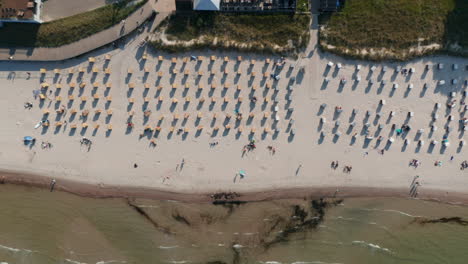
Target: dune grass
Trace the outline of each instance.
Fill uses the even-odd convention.
[[[131,0],[126,0],[121,2],[104,6],[87,12],[64,18],[41,24],[19,23],[5,23],[3,28],[0,28],[0,46],[37,47],[57,47],[71,43],[87,37],[106,29],[118,23],[129,15],[148,0],[145,0],[133,5],[127,5]]]
[[[300,48],[305,46],[308,41],[308,30],[310,19],[310,15],[278,14],[241,14],[205,13],[194,13],[189,15],[183,14],[176,14],[170,18],[164,27],[167,38],[171,40],[188,41],[202,37],[209,40],[217,39],[221,43],[233,42],[246,44],[248,46],[264,47],[270,49],[277,47],[293,46],[293,48]]]
[[[426,45],[434,43],[443,45],[456,42],[468,49],[468,1],[463,0],[354,0],[347,1],[341,12],[332,15],[323,21],[325,28],[321,35],[321,40],[340,49],[355,49],[384,48],[395,52],[402,51],[416,45]]]

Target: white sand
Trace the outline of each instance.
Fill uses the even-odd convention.
[[[97,93],[102,97],[93,108],[91,73],[86,72],[83,78],[88,84],[82,93],[89,98],[83,109],[90,109],[89,128],[83,134],[94,142],[90,151],[80,144],[81,132],[79,87],[74,89],[75,100],[70,108],[79,110],[74,120],[70,122],[70,109],[63,120],[68,120],[68,124],[55,132],[55,101],[46,99],[41,109],[39,99],[34,101],[32,91],[40,87],[39,68],[48,68],[46,81],[51,84],[50,90],[55,91],[54,83],[60,80],[63,87],[60,92],[64,105],[68,105],[68,68],[88,67],[87,57],[58,63],[0,62],[0,83],[2,90],[0,101],[0,168],[4,170],[35,173],[94,184],[146,187],[178,191],[201,192],[221,190],[251,191],[268,189],[298,187],[356,187],[409,188],[414,176],[420,175],[421,188],[461,192],[468,192],[468,171],[459,170],[460,161],[468,158],[466,149],[458,149],[459,139],[467,137],[458,131],[461,92],[468,73],[464,68],[468,60],[454,57],[429,57],[401,64],[376,64],[377,70],[369,77],[370,63],[361,63],[362,81],[356,85],[352,79],[357,62],[343,59],[313,51],[310,57],[302,59],[297,65],[305,65],[305,75],[294,87],[291,104],[296,134],[292,139],[287,131],[288,121],[285,110],[289,65],[297,63],[288,60],[278,83],[279,126],[281,130],[275,139],[271,133],[262,138],[263,128],[274,125],[270,116],[262,126],[261,115],[266,111],[273,113],[271,101],[262,109],[264,94],[270,99],[274,90],[265,90],[262,75],[265,57],[241,54],[245,58],[241,65],[242,74],[237,83],[233,71],[238,53],[196,52],[192,55],[206,56],[200,67],[204,74],[200,81],[204,86],[201,96],[206,99],[201,109],[197,109],[198,101],[195,68],[196,62],[188,62],[185,68],[190,70],[188,95],[192,100],[184,110],[183,73],[176,74],[175,81],[178,85],[174,95],[179,101],[174,112],[181,116],[174,128],[181,128],[184,113],[191,114],[185,125],[191,131],[184,137],[175,133],[168,139],[169,128],[172,120],[170,72],[172,54],[150,54],[145,66],[151,70],[146,82],[139,65],[142,52],[135,41],[122,50],[100,50],[90,55],[98,57],[95,66],[99,68],[96,81],[100,83]],[[150,83],[148,109],[153,110],[148,122],[154,128],[160,115],[165,115],[155,149],[150,146],[148,137],[138,138],[144,127],[142,108],[144,94],[143,83]],[[110,66],[112,73],[110,77],[113,114],[109,123],[113,125],[113,132],[106,137],[106,119],[103,78],[104,53],[112,55]],[[404,122],[408,111],[415,112],[409,123],[412,129],[407,137],[412,143],[403,151],[403,140],[395,137],[395,141],[383,156],[378,153],[385,145],[393,123],[400,127]],[[350,144],[353,132],[361,132],[366,110],[372,111],[369,121],[372,133],[376,132],[376,124],[385,124],[381,134],[386,139],[376,148],[376,136],[365,148],[363,135],[358,135],[355,144]],[[457,91],[457,106],[451,111],[455,119],[449,124],[454,129],[449,135],[451,146],[443,153],[439,152],[447,118],[445,105],[450,91]],[[254,84],[259,87],[255,94],[260,99],[252,111],[256,115],[251,125],[246,125],[251,87],[249,83],[248,67],[250,58],[256,58]],[[130,97],[136,98],[133,106],[135,129],[126,135],[128,97],[127,68],[135,69],[130,81],[137,85]],[[241,124],[244,128],[242,135],[237,139],[234,118],[236,84],[241,85],[243,100],[240,109],[244,116]],[[214,66],[216,88],[213,95],[217,100],[212,111],[210,107],[208,64],[210,55],[218,56]],[[222,91],[223,75],[220,71],[223,56],[229,56],[227,81],[230,85],[226,95],[231,100],[222,111]],[[335,144],[332,136],[334,107],[342,106],[340,131],[342,135]],[[34,126],[41,118],[44,107],[53,110],[50,115],[51,127],[43,134],[41,128],[34,130]],[[256,129],[257,149],[242,156],[242,148],[248,141],[248,133],[253,125]],[[431,115],[436,101],[442,104],[436,124],[440,128],[429,137]],[[164,101],[157,111],[156,84],[158,70],[164,73],[161,83]],[[416,71],[410,78],[393,72],[396,65],[415,67]],[[426,131],[422,137],[426,143],[417,153],[414,138],[419,127]],[[349,117],[353,108],[360,110],[355,119],[356,127],[348,136]],[[323,129],[327,134],[323,142],[319,142],[319,122],[321,115],[328,120]],[[225,113],[233,114],[230,132],[225,136],[223,126]],[[36,146],[30,149],[22,144],[23,136],[37,137]],[[388,82],[379,92],[379,75],[383,65],[388,65],[388,71],[381,77]],[[196,116],[199,111],[203,114],[200,124],[204,126],[202,133],[196,136]],[[387,101],[381,110],[382,116],[378,122],[374,122],[377,107],[380,99]],[[215,125],[220,128],[217,136],[212,137],[212,113],[219,114]],[[439,71],[432,66],[428,72],[424,72],[424,64],[445,63],[445,68]],[[339,72],[333,67],[327,75],[327,61],[344,64]],[[417,170],[407,165],[412,158],[419,159],[423,163]],[[45,151],[39,146],[43,140],[53,143],[53,148]],[[179,54],[175,69],[181,69],[183,58],[192,54]],[[341,166],[335,171],[329,167],[332,160],[338,160]],[[93,121],[95,108],[104,110],[97,121]],[[352,165],[352,174],[342,173],[343,165]],[[25,111],[23,104],[28,101],[35,103],[33,109]],[[165,60],[157,71],[157,55],[163,55]],[[61,68],[61,75],[54,81],[53,68]],[[76,132],[70,136],[70,123],[79,124]],[[392,82],[399,83],[399,88],[390,97]],[[247,175],[243,180],[236,175],[239,170],[245,170]],[[436,82],[441,79],[447,80],[445,86],[436,88]],[[428,153],[432,138],[440,142]],[[267,149],[270,144],[276,148],[276,155],[271,155]],[[347,78],[347,84],[340,90],[339,82],[341,78]],[[323,114],[318,114],[321,103],[328,104]],[[17,73],[13,81],[6,79],[10,71]],[[388,124],[386,121],[390,111],[397,113]],[[375,84],[367,91],[368,78],[375,80]],[[458,85],[448,84],[453,77],[459,79]],[[407,85],[414,83],[414,88],[406,95]],[[323,87],[324,75],[330,78],[328,85]],[[430,86],[425,93],[421,93],[424,82]],[[459,64],[460,69],[452,71],[451,63]],[[437,160],[444,162],[440,168],[432,164]],[[93,134],[94,123],[100,123],[100,128]],[[296,76],[299,67],[295,67],[290,76]],[[182,170],[178,169],[183,158],[186,162]],[[218,141],[218,145],[210,149],[209,143]],[[31,80],[25,80],[27,72],[31,72]],[[77,82],[75,72],[71,81]],[[270,77],[265,82],[274,83]],[[454,162],[448,161],[453,154]],[[132,168],[135,162],[139,168]],[[266,71],[271,71],[272,63]]]

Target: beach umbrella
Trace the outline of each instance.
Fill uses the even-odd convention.
[[[29,136],[25,136],[24,139],[24,141],[32,141],[33,139],[33,137]]]
[[[246,172],[244,170],[240,170],[239,173],[239,174],[241,177],[245,177],[246,176]]]

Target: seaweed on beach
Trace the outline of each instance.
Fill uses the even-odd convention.
[[[458,224],[464,226],[468,226],[468,220],[464,220],[463,218],[459,217],[444,217],[436,219],[429,219],[420,217],[416,217],[412,222],[413,223],[417,223],[421,225],[429,224],[444,223],[451,223]]]

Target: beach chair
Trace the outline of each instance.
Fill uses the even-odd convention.
[[[158,91],[162,90],[163,87],[160,85],[159,85],[156,87]]]
[[[144,73],[147,74],[151,71],[150,70],[148,67],[144,67]]]
[[[109,68],[105,68],[105,71],[104,71],[106,75],[110,75],[111,73],[111,69]]]
[[[148,83],[144,83],[144,89],[149,89],[150,88],[150,84]]]
[[[211,89],[215,89],[216,88],[216,84],[214,83],[211,84]]]
[[[100,98],[98,94],[97,93],[93,95],[94,100],[98,100]]]
[[[110,61],[111,57],[109,54],[106,54],[105,56],[105,60],[108,61]]]
[[[204,126],[200,125],[198,126],[197,127],[198,132],[199,131],[203,129],[203,127]]]
[[[94,82],[93,84],[93,88],[98,88],[99,87],[99,83],[98,82]]]
[[[243,97],[238,97],[237,99],[240,104],[243,100]]]
[[[147,60],[148,56],[149,55],[145,52],[144,54],[143,52],[142,59],[143,60]]]
[[[190,87],[191,86],[187,83],[185,83],[184,87],[185,89],[189,89]]]
[[[85,68],[81,67],[79,67],[79,73],[84,73],[85,72]]]
[[[204,96],[203,98],[202,96],[199,100],[199,103],[203,103],[205,100]]]
[[[173,69],[172,72],[173,75],[175,75],[179,72],[178,71],[177,69]]]
[[[224,103],[228,103],[229,101],[230,100],[226,97],[223,98]]]
[[[172,84],[172,89],[177,89],[177,84],[175,83]]]
[[[59,122],[61,121],[55,123],[56,128],[57,127],[61,127],[63,124],[63,122]]]
[[[93,67],[92,70],[93,73],[98,73],[99,71],[100,70],[96,67]]]
[[[87,128],[88,126],[88,124],[86,123],[82,123],[82,128]]]
[[[197,114],[197,118],[199,119],[203,117],[201,116],[203,116],[201,112],[199,112]]]
[[[268,89],[271,89],[272,87],[271,83],[267,82],[266,85],[267,90]]]
[[[238,62],[241,62],[242,60],[242,56],[238,56],[237,59]]]
[[[73,101],[74,99],[74,95],[69,95],[68,98],[69,101]]]
[[[254,118],[255,114],[251,112],[250,114],[249,112],[249,118]]]
[[[45,68],[41,68],[40,70],[40,74],[42,75],[46,74],[47,70]]]
[[[219,129],[219,127],[217,126],[213,128],[213,131],[218,131]]]
[[[75,88],[76,87],[76,83],[74,82],[73,82],[69,84],[70,89],[71,88]]]
[[[77,110],[75,109],[71,109],[70,112],[72,115],[77,113]]]
[[[216,119],[217,117],[217,113],[213,113],[213,117],[211,118]]]
[[[235,73],[240,76],[242,73],[240,69]]]
[[[83,110],[81,114],[83,117],[84,117],[88,116],[89,112],[89,110]]]
[[[59,75],[60,74],[60,70],[58,69],[54,69],[54,73],[55,75]]]
[[[72,129],[76,129],[77,128],[77,124],[73,123],[71,124],[70,125],[71,130]]]
[[[81,99],[82,102],[86,102],[87,101],[87,97],[86,96],[82,96]]]
[[[56,89],[62,89],[62,84],[58,83],[56,85]]]
[[[183,59],[183,63],[186,64],[188,61],[188,57],[184,57]]]
[[[149,97],[145,97],[144,100],[145,103],[147,103],[151,100],[150,99]]]
[[[185,100],[187,103],[191,101],[191,98],[189,96],[185,98]]]
[[[173,97],[172,102],[174,104],[178,103],[178,101],[175,97],[174,99]]]
[[[106,85],[106,89],[111,89],[112,85],[112,83],[106,83],[105,87]]]
[[[226,119],[230,119],[232,116],[230,113],[226,113]]]
[[[164,98],[162,97],[164,96],[159,96],[158,101],[161,102],[162,102]]]
[[[175,128],[176,127],[172,126],[169,128],[169,132],[172,133],[174,132]]]
[[[271,63],[271,59],[269,58],[268,57],[265,61],[266,64],[270,64]]]
[[[161,71],[158,72],[158,77],[163,77],[163,72]]]
[[[135,112],[136,111],[131,110],[133,111],[129,111],[128,113],[129,117],[130,117],[134,116]]]
[[[197,59],[199,61],[203,61],[204,59],[204,57],[202,56],[198,56]]]
[[[128,68],[127,73],[129,75],[133,74],[133,69],[132,68]]]
[[[158,61],[161,62],[164,60],[163,56],[158,56]]]
[[[251,72],[251,77],[255,77],[256,76],[256,72],[254,71]]]
[[[100,126],[101,125],[97,123],[95,124],[94,125],[94,129],[97,130]]]
[[[55,100],[58,102],[61,102],[62,101],[62,97],[60,96],[56,96]]]
[[[224,89],[228,89],[230,87],[229,83],[225,83],[224,85]]]
[[[256,91],[257,89],[257,85],[253,85],[252,88],[252,90]]]
[[[226,68],[223,73],[225,74],[223,75],[228,75],[229,74],[229,70]]]
[[[270,102],[270,99],[266,97],[264,99],[264,103],[266,103]]]
[[[267,117],[271,114],[268,112],[264,112],[263,117],[264,119],[269,118]]]
[[[236,88],[237,91],[241,91],[242,89],[240,85],[237,85]]]
[[[226,55],[224,58],[224,62],[228,62],[229,60],[229,59]]]
[[[70,68],[69,70],[68,68],[68,74],[70,75],[74,74],[74,70],[76,70],[74,68]]]
[[[187,127],[184,128],[184,133],[189,133],[189,128]]]
[[[254,127],[253,126],[250,130],[251,135],[252,134],[255,134],[256,132],[256,128]]]
[[[135,87],[135,83],[129,83],[128,85],[129,89],[134,89]]]
[[[198,89],[203,89],[204,88],[202,84],[199,84],[198,87]]]
[[[93,112],[95,112],[95,114],[99,114],[103,112],[102,111],[101,109],[97,109]]]
[[[255,59],[251,59],[250,61],[250,65],[254,65],[256,61]]]
[[[79,86],[80,88],[84,88],[85,87],[87,83],[85,82],[81,82]]]
[[[89,57],[88,60],[89,63],[95,63],[96,61],[95,57]]]
[[[216,102],[216,97],[211,97],[211,102],[214,103]]]
[[[189,113],[184,113],[184,119],[188,119],[190,115]]]
[[[107,130],[111,131],[113,128],[112,124],[108,124],[107,129]]]
[[[216,59],[216,56],[212,55],[210,58],[210,59],[213,63]]]
[[[135,103],[135,99],[133,98],[129,98],[128,100],[129,104],[131,104]]]
[[[204,72],[203,74],[203,71],[199,71],[198,74],[199,76],[203,76]]]
[[[227,130],[231,129],[231,125],[230,124],[226,124],[225,127],[226,131]]]
[[[108,109],[106,112],[108,116],[109,114],[109,116],[113,114],[113,110],[112,109]]]
[[[44,109],[43,112],[43,114],[47,115],[45,114],[50,114],[50,110],[48,109]]]
[[[190,72],[187,68],[184,72],[184,75],[189,75],[190,73]]]
[[[177,62],[177,58],[173,57],[171,60],[172,65],[173,64],[176,64]]]
[[[263,78],[268,78],[270,75],[270,73],[268,72],[264,72],[263,74]]]

